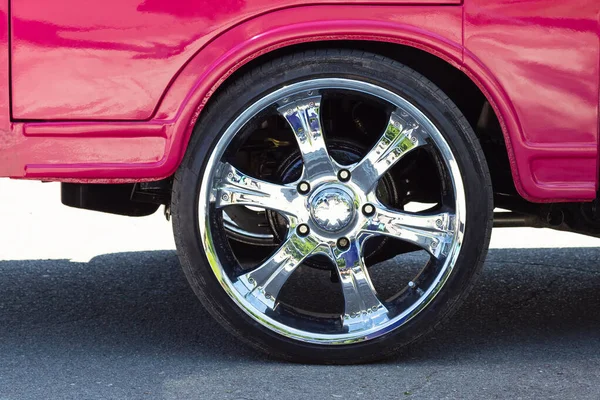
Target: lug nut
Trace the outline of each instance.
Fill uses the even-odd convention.
[[[344,237],[341,238],[337,240],[337,247],[340,249],[344,250],[348,248],[350,243],[348,239]]]
[[[345,182],[349,180],[351,175],[350,176],[350,172],[347,170],[343,169],[338,172],[338,179],[343,182]]]
[[[373,205],[369,204],[365,204],[362,209],[364,215],[369,216],[373,215],[375,212],[375,208]]]
[[[299,193],[303,194],[307,194],[310,190],[310,185],[306,182],[300,182],[298,185],[297,189]]]
[[[310,231],[309,227],[305,224],[302,224],[298,226],[297,229],[298,234],[302,236],[306,236],[309,232]]]

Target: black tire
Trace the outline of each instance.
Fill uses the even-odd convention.
[[[461,112],[445,94],[427,79],[404,65],[384,57],[369,53],[344,50],[324,50],[303,52],[271,61],[247,73],[221,90],[204,111],[196,127],[182,164],[175,175],[171,206],[176,245],[185,274],[197,296],[217,321],[241,340],[271,356],[296,362],[338,364],[365,363],[392,356],[424,335],[432,332],[451,316],[463,302],[480,271],[486,254],[492,229],[493,201],[490,176],[484,156],[473,130]],[[462,247],[453,271],[441,291],[426,308],[405,324],[375,339],[348,345],[318,345],[287,338],[268,329],[251,318],[232,301],[217,280],[202,249],[198,226],[198,203],[201,177],[216,141],[234,118],[256,99],[288,83],[316,77],[344,77],[370,82],[402,95],[431,119],[449,144],[457,160],[464,184],[468,217]]]

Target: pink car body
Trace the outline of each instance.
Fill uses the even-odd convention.
[[[480,89],[494,109],[502,128],[515,185],[521,197],[534,202],[584,201],[596,198],[598,179],[599,35],[600,2],[592,0],[372,0],[219,0],[107,0],[100,2],[73,0],[0,0],[0,177],[94,183],[118,183],[156,180],[171,176],[180,164],[194,125],[216,89],[244,64],[275,50],[304,43],[354,40],[389,43],[418,48],[439,58],[466,74]]]

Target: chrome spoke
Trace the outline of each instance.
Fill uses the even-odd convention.
[[[214,199],[217,208],[233,205],[237,205],[254,206],[274,210],[290,216],[296,215],[293,205],[293,200],[298,197],[296,187],[275,184],[263,181],[249,176],[240,171],[228,163],[221,163],[215,185]]]
[[[344,251],[337,249],[333,249],[333,257],[341,283],[345,306],[344,310],[343,323],[349,332],[368,329],[384,322],[388,320],[388,310],[378,299],[367,269],[361,254],[360,242],[356,240],[352,240],[348,249]]]
[[[331,176],[335,174],[335,169],[326,147],[320,120],[320,114],[321,96],[307,96],[300,99],[294,100],[278,108],[278,112],[285,118],[292,129],[296,138],[302,156],[304,167],[303,179],[314,179],[320,176],[327,175]]]
[[[239,277],[238,282],[249,292],[244,296],[251,300],[255,300],[262,304],[261,308],[267,307],[272,310],[276,308],[276,301],[280,291],[284,284],[296,268],[301,264],[303,260],[314,252],[318,248],[320,243],[310,236],[304,237],[300,237],[295,233],[292,234],[271,257],[254,270]]]
[[[375,213],[365,224],[361,231],[372,234],[381,234],[397,238],[416,245],[426,250],[432,255],[437,258],[441,258],[445,252],[446,245],[452,242],[453,236],[455,219],[453,214],[447,212],[434,214],[423,214],[393,211],[380,206]]]
[[[412,122],[408,116],[404,117],[400,116],[397,111],[391,114],[387,125],[385,131],[379,140],[368,153],[352,170],[353,181],[360,185],[365,192],[371,192],[376,186],[379,179],[396,163],[406,154],[425,143],[423,136],[418,132],[419,126],[416,122]]]

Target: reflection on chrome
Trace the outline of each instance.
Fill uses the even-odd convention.
[[[320,121],[320,110],[321,96],[310,96],[307,91],[307,97],[302,97],[296,100],[283,105],[278,110],[281,115],[286,119],[295,135],[303,159],[304,165],[303,180],[315,179],[322,175],[331,175],[335,169],[334,164],[328,155]]]
[[[328,78],[295,83],[267,95],[243,112],[225,132],[216,147],[204,176],[202,188],[209,187],[199,198],[199,213],[220,212],[223,208],[233,206],[250,206],[277,211],[287,219],[288,230],[277,250],[263,262],[236,276],[228,275],[223,263],[228,262],[219,258],[209,222],[201,223],[199,228],[210,265],[223,288],[242,310],[264,326],[282,335],[312,343],[343,344],[372,339],[400,326],[420,312],[440,290],[454,267],[464,233],[466,212],[463,186],[457,164],[448,144],[434,124],[413,105],[398,95],[371,84],[353,80]],[[297,181],[285,185],[270,183],[243,173],[227,162],[220,161],[232,138],[258,113],[273,105],[293,130],[303,162],[303,172]],[[322,96],[329,90],[353,91],[379,99],[394,107],[383,133],[366,156],[353,165],[342,167],[329,156],[320,119]],[[434,211],[411,212],[387,208],[376,196],[375,189],[380,179],[408,153],[425,146],[434,146],[449,176],[453,204]],[[281,289],[298,267],[309,257],[316,255],[327,257],[335,268],[344,300],[344,311],[338,316],[336,329],[320,330],[316,322],[306,326],[301,323],[278,318]],[[363,253],[364,244],[373,237],[393,237],[424,249],[430,254],[430,262],[437,266],[436,275],[426,285],[406,284],[407,290],[420,291],[413,303],[403,308],[380,299],[370,277]],[[338,174],[344,170],[343,180]]]
[[[379,180],[385,173],[403,157],[411,151],[426,143],[417,132],[419,125],[415,122],[404,112],[404,119],[394,111],[391,115],[385,130],[378,142],[374,145],[372,149],[351,171],[353,178],[365,193],[371,192],[376,187]]]

